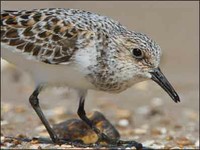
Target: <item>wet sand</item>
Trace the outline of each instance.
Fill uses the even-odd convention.
[[[146,146],[154,148],[197,148],[199,139],[199,48],[199,39],[198,2],[99,2],[5,2],[1,2],[2,9],[25,9],[51,7],[79,8],[108,16],[118,20],[132,30],[143,32],[147,34],[158,42],[163,51],[163,57],[160,65],[164,73],[180,95],[181,99],[181,103],[176,104],[171,99],[160,87],[151,81],[146,81],[131,88],[119,94],[115,95],[102,92],[90,91],[86,101],[86,109],[87,113],[97,110],[103,113],[118,130],[123,139],[132,139],[142,143]],[[27,74],[9,65],[2,64],[1,79],[1,148],[72,148],[70,145],[56,146],[49,142],[45,143],[18,140],[21,142],[12,140],[17,137],[21,137],[32,140],[33,137],[40,137],[49,138],[37,116],[30,105],[28,99],[33,90],[34,86],[31,77]],[[52,124],[57,123],[73,118],[79,118],[76,114],[78,102],[75,92],[66,88],[49,88],[40,94],[40,102],[45,114]]]

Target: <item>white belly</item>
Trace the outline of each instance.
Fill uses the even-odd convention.
[[[87,79],[86,81],[85,75],[76,64],[73,63],[64,65],[56,65],[48,64],[31,59],[27,59],[27,57],[21,53],[17,52],[14,51],[16,50],[12,50],[13,47],[8,46],[1,43],[1,57],[11,63],[15,65],[21,69],[29,72],[32,76],[36,84],[36,86],[41,83],[52,84],[60,85],[64,85],[75,88],[88,89],[94,89],[94,87]]]

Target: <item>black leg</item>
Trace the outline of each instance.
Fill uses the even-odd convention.
[[[99,139],[99,141],[104,141],[108,143],[114,143],[112,144],[116,143],[116,140],[114,139],[109,138],[108,136],[103,133],[101,133],[99,129],[94,126],[92,122],[86,115],[84,108],[85,97],[83,96],[80,97],[78,112],[77,110],[77,112],[79,116],[92,130],[98,135]]]
[[[37,87],[35,91],[32,94],[29,99],[30,102],[33,108],[37,114],[44,125],[50,136],[53,142],[56,143],[60,144],[60,142],[56,134],[50,126],[49,122],[48,122],[43,113],[39,105],[39,101],[38,96],[42,88],[40,85],[39,87]]]
[[[86,94],[82,94],[78,93],[80,94],[79,107],[77,112],[79,116],[93,131],[98,135],[99,139],[98,141],[101,142],[99,141],[104,141],[108,143],[108,144],[115,145],[122,145],[126,144],[128,146],[133,147],[133,146],[137,148],[135,149],[140,149],[142,148],[142,144],[135,141],[125,141],[116,139],[112,139],[108,137],[108,136],[103,133],[101,133],[99,129],[94,126],[91,120],[87,117],[84,109],[85,95]]]
[[[86,115],[84,108],[84,106],[85,98],[81,97],[79,103],[79,107],[77,112],[80,118],[91,128],[96,132],[94,133],[100,134],[99,128],[98,130],[95,126],[94,127],[91,121]]]

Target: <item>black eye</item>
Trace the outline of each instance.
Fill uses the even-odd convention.
[[[132,53],[134,57],[139,59],[143,58],[143,53],[140,49],[136,48],[135,47],[132,51]]]

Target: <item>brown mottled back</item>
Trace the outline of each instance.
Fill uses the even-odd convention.
[[[83,33],[87,33],[88,32],[74,25],[74,23],[64,19],[67,18],[67,14],[60,16],[59,11],[55,9],[45,9],[35,10],[30,11],[5,11],[1,12],[1,43],[10,46],[15,47],[17,52],[25,53],[31,55],[35,59],[46,63],[53,64],[59,64],[64,63],[62,64],[68,63],[73,53],[77,50],[76,43],[79,35]]]

